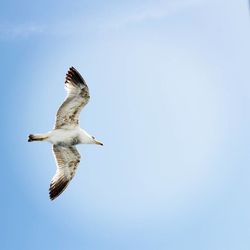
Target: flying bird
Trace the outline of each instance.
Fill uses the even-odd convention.
[[[50,199],[53,200],[59,196],[65,189],[74,176],[81,157],[75,145],[80,144],[91,144],[104,145],[89,134],[79,126],[79,116],[82,109],[88,102],[90,98],[88,86],[79,72],[73,67],[71,67],[66,74],[65,85],[67,96],[65,100],[57,111],[55,125],[53,130],[47,133],[41,134],[30,134],[28,138],[28,142],[37,141],[46,141],[51,143],[57,167],[56,173],[52,179],[49,190]]]

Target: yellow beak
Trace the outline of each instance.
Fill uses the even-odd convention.
[[[103,146],[103,143],[99,141],[95,140],[95,144]]]

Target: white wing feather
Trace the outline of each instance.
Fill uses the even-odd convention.
[[[56,173],[52,179],[49,191],[51,201],[52,200],[59,196],[65,189],[74,176],[76,171],[77,166],[79,165],[80,159],[80,155],[75,146],[67,147],[65,147],[53,145],[53,152],[54,154],[57,167]]]
[[[55,129],[66,128],[74,128],[79,125],[79,117],[80,113],[83,108],[88,102],[90,97],[89,95],[89,91],[88,87],[86,83],[78,71],[73,67],[71,67],[66,75],[65,84],[66,89],[68,94],[65,100],[58,110],[57,113],[56,118]]]

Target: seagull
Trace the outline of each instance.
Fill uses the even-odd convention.
[[[30,134],[28,137],[28,142],[39,141],[46,141],[52,144],[52,148],[57,167],[56,173],[55,173],[50,184],[49,193],[50,199],[53,200],[59,196],[65,189],[74,176],[80,161],[81,156],[75,145],[80,144],[93,144],[102,145],[104,144],[97,140],[92,136],[79,126],[79,116],[82,109],[88,102],[90,98],[88,86],[79,72],[74,67],[70,67],[66,75],[65,82],[65,88],[67,92],[67,97],[60,107],[57,112],[55,125],[53,130],[47,133],[41,134]]]

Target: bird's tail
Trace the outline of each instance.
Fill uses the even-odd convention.
[[[46,135],[39,134],[35,135],[31,134],[28,136],[28,142],[37,141],[43,141],[47,139],[49,137]]]

